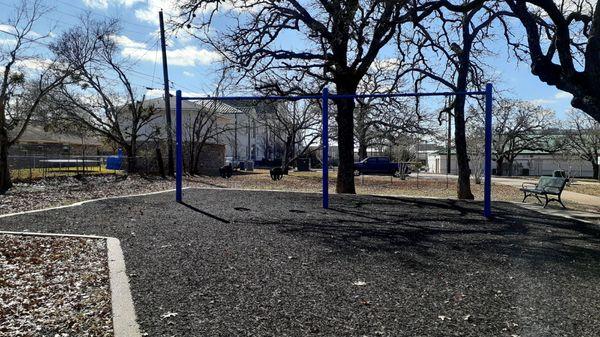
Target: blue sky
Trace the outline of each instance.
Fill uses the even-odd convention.
[[[158,12],[162,7],[167,14],[174,11],[173,0],[47,0],[46,4],[53,8],[51,13],[38,23],[34,30],[42,35],[52,29],[55,34],[77,23],[79,16],[89,10],[96,18],[119,17],[123,29],[117,40],[122,48],[122,54],[136,61],[130,76],[140,93],[145,93],[151,96],[161,96],[162,74],[158,27]],[[203,94],[210,93],[214,87],[214,81],[219,59],[218,55],[195,39],[181,35],[176,38],[171,36],[168,47],[169,65],[169,73],[173,90],[178,89],[190,94]],[[508,91],[511,96],[535,102],[555,111],[558,117],[562,117],[569,106],[571,96],[552,87],[546,85],[530,74],[528,64],[518,64],[504,52],[493,58],[491,64],[502,80],[496,86]],[[0,0],[0,17],[4,25],[17,0]],[[0,40],[9,36],[0,33]],[[147,87],[159,90],[146,90]],[[491,43],[503,43],[500,41]]]

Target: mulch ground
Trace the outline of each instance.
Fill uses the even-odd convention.
[[[0,234],[0,336],[22,337],[52,336],[111,337],[113,333],[106,245],[104,240],[94,239],[16,235]]]
[[[567,219],[550,217],[499,202],[494,203],[495,219],[487,222],[481,215],[481,204],[446,200],[332,195],[330,211],[321,209],[319,194],[220,190],[186,190],[184,204],[175,204],[173,193],[100,201],[76,207],[0,219],[0,229],[96,234],[119,237],[123,247],[139,323],[148,336],[566,336],[600,336],[600,264],[600,232],[597,227]]]

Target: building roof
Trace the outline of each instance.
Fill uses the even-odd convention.
[[[32,144],[51,144],[74,145],[101,146],[102,142],[99,138],[90,136],[81,137],[75,134],[64,133],[47,130],[42,124],[31,122],[27,127],[22,135],[17,142],[21,144],[27,143]],[[16,130],[10,136],[15,137]]]
[[[196,111],[199,109],[216,109],[217,113],[222,116],[227,115],[231,115],[239,113],[241,114],[243,112],[231,105],[221,101],[202,100],[198,101],[184,100],[182,102],[182,111]],[[153,106],[159,111],[164,111],[165,107],[164,100],[162,97],[157,97],[159,98],[148,99],[144,101],[144,106]],[[171,113],[174,113],[176,108],[176,98],[171,96],[170,101],[170,107]]]

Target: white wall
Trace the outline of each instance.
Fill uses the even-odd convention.
[[[525,154],[517,157],[514,161],[522,164],[523,168],[529,168],[529,175],[535,176],[546,175],[552,175],[554,170],[562,169],[570,172],[574,177],[592,177],[593,173],[593,169],[591,163],[577,157],[569,158],[555,158],[550,155],[536,154],[533,155]],[[433,173],[446,174],[446,154],[429,154],[427,160],[428,172]],[[451,156],[451,174],[457,174],[458,170],[455,157]],[[496,169],[496,163],[492,160],[492,169]]]

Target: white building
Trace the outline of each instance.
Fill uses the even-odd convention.
[[[578,155],[562,154],[552,154],[544,152],[523,152],[517,156],[513,164],[512,174],[516,176],[544,176],[552,175],[555,170],[564,170],[574,177],[593,177],[593,170],[591,162],[581,159]],[[439,152],[427,153],[427,162],[428,172],[435,173],[445,174],[447,169],[446,166],[447,154]],[[451,157],[451,174],[457,174],[458,169],[454,154]],[[496,162],[492,160],[492,173],[496,175]],[[504,167],[503,175],[507,175],[508,168]]]
[[[226,130],[216,137],[215,143],[225,145],[225,157],[227,161],[237,162],[247,160],[260,161],[264,159],[269,160],[275,159],[277,151],[277,143],[272,134],[261,122],[270,107],[255,102],[221,101],[197,101],[183,100],[182,105],[182,110],[184,137],[185,142],[186,135],[198,113],[202,109],[217,109],[217,121],[219,128]],[[158,127],[163,131],[166,124],[164,110],[164,98],[158,98],[145,100],[145,106],[152,106],[157,109],[157,116],[144,129],[141,133],[150,133]],[[175,128],[175,117],[176,101],[175,97],[171,97],[170,104],[172,124]],[[160,137],[166,140],[166,132],[162,131]],[[173,139],[176,134],[173,130]]]

